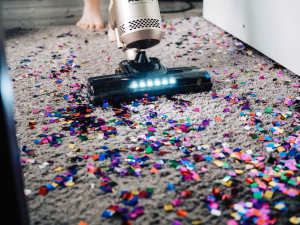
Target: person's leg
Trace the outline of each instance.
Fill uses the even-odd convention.
[[[109,29],[108,33],[108,37],[111,42],[116,42],[116,36],[115,31],[111,29],[110,24],[108,24]],[[113,2],[113,0],[110,0],[109,11],[111,9]]]
[[[84,29],[100,29],[104,28],[104,24],[100,14],[100,0],[83,0],[84,2],[84,8],[82,17],[79,22],[75,25]]]

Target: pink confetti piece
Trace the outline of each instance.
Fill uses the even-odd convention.
[[[38,108],[37,110],[33,110],[34,115],[35,114],[39,112]]]
[[[299,84],[294,84],[294,87],[299,87]]]
[[[195,108],[194,111],[195,112],[199,112],[200,111],[199,108]]]
[[[200,138],[200,135],[196,134],[192,135],[196,138]]]
[[[201,170],[202,172],[206,172],[208,169],[204,167],[202,167]]]
[[[46,107],[46,111],[50,111],[52,108],[49,106],[50,107]]]
[[[94,169],[94,165],[88,164],[87,167],[89,169]]]
[[[48,126],[44,126],[43,125],[42,130],[48,130]]]
[[[112,58],[108,58],[108,61],[112,60],[110,59]]]

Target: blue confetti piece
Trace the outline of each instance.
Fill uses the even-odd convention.
[[[296,154],[296,150],[290,150],[289,152],[289,156],[295,156]]]
[[[174,191],[175,189],[175,188],[170,182],[169,184],[168,182],[167,187],[170,191]]]
[[[54,190],[55,189],[53,185],[51,184],[47,184],[46,187],[48,190]]]
[[[111,217],[113,212],[107,211],[103,211],[102,216],[103,217]]]
[[[124,124],[123,123],[123,122],[119,120],[115,123],[118,125]]]
[[[210,156],[206,156],[203,158],[207,161],[212,161],[214,159]]]
[[[209,80],[210,76],[209,74],[205,74],[206,78],[208,78]]]
[[[284,152],[280,152],[282,153],[279,153],[279,156],[282,158],[286,157],[288,155]]]
[[[40,142],[41,141],[37,140],[33,142],[36,144],[39,144]]]
[[[273,139],[272,138],[268,136],[267,137],[266,135],[265,140],[269,141]]]

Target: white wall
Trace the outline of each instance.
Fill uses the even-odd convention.
[[[204,0],[203,17],[234,36],[251,46],[285,67],[300,76],[300,0]],[[242,28],[244,24],[246,28]]]

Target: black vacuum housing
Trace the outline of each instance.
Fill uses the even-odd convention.
[[[134,60],[125,60],[120,63],[119,67],[116,71],[116,74],[93,77],[88,79],[88,96],[91,102],[94,106],[101,105],[105,102],[119,101],[120,102],[128,102],[143,98],[144,94],[148,94],[150,96],[162,96],[171,97],[178,94],[183,94],[203,92],[211,90],[212,86],[211,78],[207,71],[198,67],[188,67],[166,68],[160,60],[156,58],[149,58],[144,51],[140,51]]]

